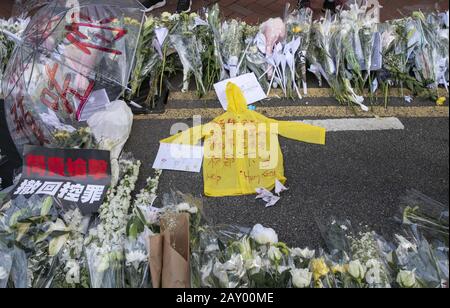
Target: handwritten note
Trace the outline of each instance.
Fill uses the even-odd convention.
[[[240,88],[243,93],[248,105],[254,104],[254,103],[267,98],[266,94],[262,88],[256,77],[255,73],[249,73],[233,78],[225,80],[215,84],[214,87],[218,98],[224,110],[227,110],[228,104],[226,94],[226,87],[229,82],[236,84]]]
[[[203,147],[199,146],[181,145],[177,144],[161,143],[158,153],[153,165],[153,169],[168,170],[172,170],[190,172],[194,172],[199,173],[201,169],[203,160]]]

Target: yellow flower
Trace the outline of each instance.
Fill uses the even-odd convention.
[[[439,106],[443,106],[446,102],[446,98],[444,97],[440,97],[436,100],[436,104]]]
[[[293,33],[298,33],[302,32],[302,28],[300,26],[296,26],[292,29]]]
[[[332,270],[331,268],[333,274],[341,273],[343,274],[347,272],[346,266],[340,265],[336,265],[332,267]]]
[[[313,273],[314,280],[316,281],[320,280],[320,278],[326,275],[330,272],[330,270],[326,264],[324,259],[322,258],[318,259],[315,259],[311,261],[311,269]]]

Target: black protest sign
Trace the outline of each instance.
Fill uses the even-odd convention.
[[[110,155],[109,151],[91,150],[67,149],[60,149],[31,146],[25,146],[24,151],[24,162],[21,180],[13,192],[12,198],[14,199],[20,196],[29,197],[33,195],[41,195],[52,196],[61,200],[62,205],[71,207],[75,204],[80,210],[83,215],[86,215],[97,212],[102,203],[111,182],[111,174]]]

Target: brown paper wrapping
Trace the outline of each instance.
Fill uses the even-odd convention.
[[[185,213],[176,215],[174,226],[170,230],[163,218],[161,221],[161,234],[150,237],[150,254],[149,258],[153,287],[156,288],[190,288],[190,249],[189,214]]]

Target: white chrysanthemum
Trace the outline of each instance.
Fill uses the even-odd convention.
[[[138,267],[140,263],[147,261],[148,256],[147,255],[145,252],[146,251],[139,250],[135,250],[137,251],[132,251],[126,254],[126,265],[129,266],[133,265],[136,269]]]

